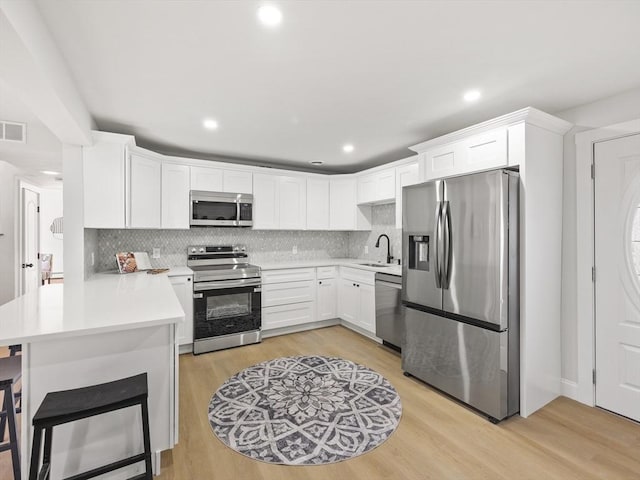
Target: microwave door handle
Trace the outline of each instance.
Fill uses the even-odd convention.
[[[440,254],[440,246],[441,214],[441,202],[437,202],[435,210],[435,223],[434,227],[435,247],[434,263],[435,277],[436,288],[442,288],[441,282],[440,261],[439,262]]]
[[[237,198],[236,203],[236,219],[234,224],[235,226],[239,226],[240,222],[240,210],[241,212],[240,206],[240,202]]]

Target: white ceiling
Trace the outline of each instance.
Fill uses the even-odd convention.
[[[270,30],[258,24],[255,13],[261,1],[187,1],[113,0],[109,1],[41,0],[37,2],[70,68],[88,108],[101,130],[135,134],[139,145],[169,153],[196,156],[229,156],[309,169],[311,160],[325,161],[325,171],[349,171],[409,156],[408,146],[439,135],[529,105],[553,113],[639,86],[640,1],[357,1],[271,2],[282,8],[282,26]],[[471,106],[460,98],[468,88],[480,88],[484,97]],[[202,129],[203,118],[214,117],[221,126],[215,133]],[[356,151],[345,155],[340,146],[352,142]]]

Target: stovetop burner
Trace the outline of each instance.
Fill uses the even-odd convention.
[[[194,272],[194,282],[198,282],[224,280],[232,280],[246,278],[260,278],[260,267],[247,263],[248,256],[245,247],[234,245],[225,245],[223,246],[189,246],[187,250],[188,255],[187,264]]]

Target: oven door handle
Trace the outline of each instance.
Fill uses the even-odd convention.
[[[261,279],[240,279],[238,280],[230,281],[208,282],[194,283],[194,291],[198,292],[201,291],[212,290],[216,290],[240,287],[259,286],[261,285]]]

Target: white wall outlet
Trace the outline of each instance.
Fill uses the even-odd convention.
[[[298,253],[298,250],[296,245],[294,245],[292,249],[292,252],[294,255]]]
[[[94,252],[91,252],[91,266],[94,266],[95,264],[95,256]]]
[[[160,252],[160,248],[154,247],[152,253],[152,258],[157,259],[158,259],[161,257]]]
[[[364,253],[367,254],[369,253],[369,248],[366,244],[364,248]]]

